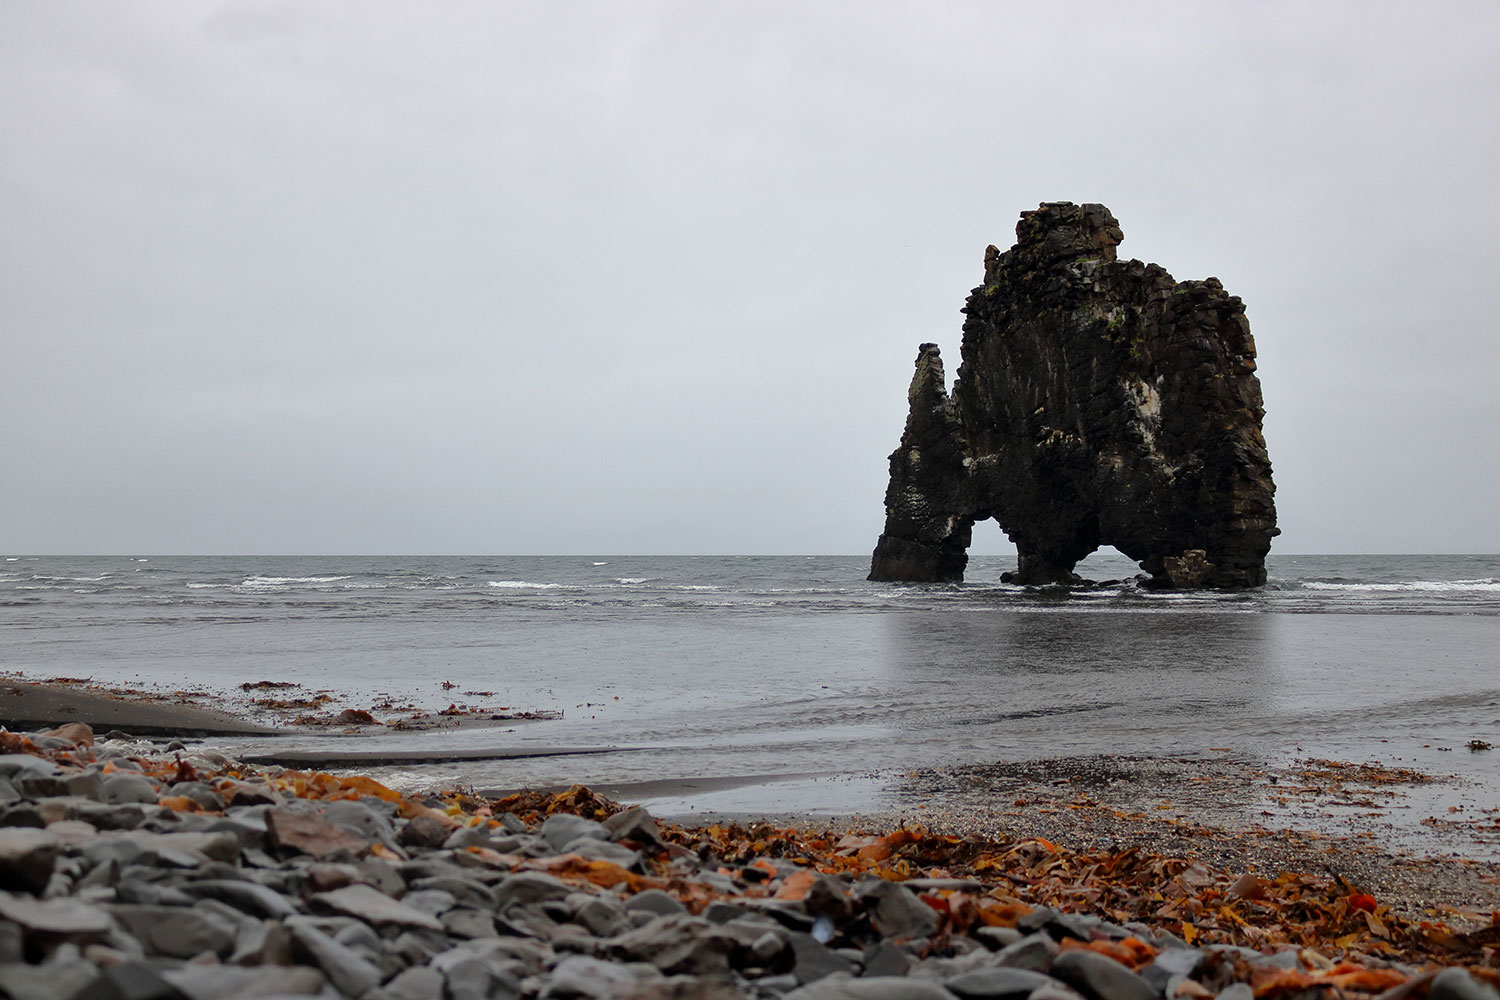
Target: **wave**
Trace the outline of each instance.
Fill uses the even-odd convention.
[[[487,584],[491,587],[507,589],[525,589],[538,590],[571,589],[555,583],[543,583],[521,580],[490,580]]]
[[[654,577],[624,577],[620,578],[615,578],[614,583],[624,585],[631,585],[645,583],[655,579]]]
[[[1492,577],[1466,580],[1427,581],[1423,580],[1392,583],[1359,583],[1339,581],[1324,581],[1314,580],[1306,581],[1301,585],[1304,589],[1330,591],[1394,593],[1392,592],[1446,592],[1479,591],[1500,592],[1500,580]]]
[[[288,585],[330,583],[350,579],[351,575],[331,575],[325,576],[289,577],[254,576],[248,578],[242,582],[241,586],[274,585],[283,586]]]

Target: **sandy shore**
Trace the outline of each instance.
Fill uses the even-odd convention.
[[[0,680],[0,723],[13,730],[44,728],[67,722],[85,722],[101,734],[114,729],[138,736],[272,735],[278,731],[275,727],[255,723],[231,714],[198,705],[188,696],[161,695],[153,698],[142,694],[80,683],[36,683],[12,679]]]

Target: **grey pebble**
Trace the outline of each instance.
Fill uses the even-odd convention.
[[[1500,1000],[1500,996],[1493,988],[1470,975],[1466,969],[1455,967],[1443,970],[1432,981],[1428,990],[1428,1000]]]
[[[1157,1000],[1158,993],[1146,980],[1120,963],[1098,953],[1081,949],[1062,952],[1051,962],[1050,975],[1077,990],[1090,1000]]]

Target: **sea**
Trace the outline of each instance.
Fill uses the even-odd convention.
[[[1080,564],[1089,586],[1024,588],[1000,582],[1014,557],[972,557],[965,583],[921,585],[867,582],[868,556],[225,556],[5,557],[0,562],[0,672],[32,679],[85,676],[98,685],[208,691],[232,705],[243,683],[278,680],[333,693],[341,705],[403,704],[434,712],[452,706],[559,717],[476,730],[220,740],[242,752],[271,744],[343,751],[386,746],[539,752],[539,756],[385,768],[376,776],[401,787],[453,784],[485,789],[702,779],[702,794],[672,792],[663,807],[854,812],[880,807],[906,774],[921,768],[1099,755],[1188,756],[1228,751],[1273,763],[1309,759],[1374,761],[1452,776],[1476,809],[1500,806],[1500,748],[1500,694],[1500,555],[1271,555],[1267,586],[1247,592],[1168,593],[1141,589],[1136,565],[1113,551]],[[592,750],[585,755],[553,755],[550,748]]]

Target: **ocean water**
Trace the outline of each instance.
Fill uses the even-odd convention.
[[[286,680],[333,691],[358,708],[388,697],[434,709],[455,702],[563,712],[563,719],[499,729],[357,738],[293,737],[276,744],[345,750],[401,746],[621,748],[601,754],[386,769],[381,777],[408,786],[456,781],[484,788],[688,777],[865,775],[928,766],[1095,754],[1200,754],[1221,747],[1271,760],[1311,757],[1380,761],[1458,775],[1489,806],[1500,783],[1500,753],[1468,753],[1470,739],[1500,744],[1500,556],[1272,556],[1267,587],[1247,593],[1170,594],[1138,590],[1133,564],[1114,553],[1092,557],[1079,571],[1103,584],[1082,588],[1019,588],[998,582],[1013,559],[976,557],[962,586],[867,583],[867,556],[501,557],[8,557],[0,562],[0,669],[36,679],[82,675],[102,683],[230,691],[245,681]],[[824,785],[788,803],[790,783],[740,795],[745,807],[859,808],[882,793],[879,779]]]

